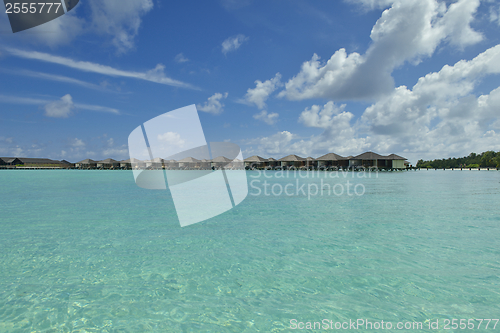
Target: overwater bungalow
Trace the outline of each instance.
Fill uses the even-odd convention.
[[[47,166],[58,166],[62,167],[67,166],[63,162],[46,158],[27,158],[21,157],[17,159],[19,159],[25,167]]]
[[[212,168],[211,167],[212,160],[208,159],[201,159],[200,164],[200,169],[204,170],[208,170]]]
[[[316,169],[317,165],[317,163],[316,159],[315,159],[311,157],[307,157],[306,160],[306,168],[309,169]]]
[[[391,154],[387,156],[387,162],[388,166],[390,161],[390,168],[397,169],[403,169],[407,167],[409,163],[407,161],[406,163],[406,158],[400,156],[395,154]]]
[[[131,159],[126,159],[128,160],[124,160],[120,161],[120,168],[123,169],[130,169],[132,168],[131,163]]]
[[[407,160],[402,157],[395,154],[392,154],[388,156],[383,156],[379,154],[372,152],[366,152],[349,159],[349,167],[360,168],[358,167],[371,168],[394,169],[404,169],[405,167],[404,161]]]
[[[158,157],[151,160],[147,160],[145,161],[146,165],[146,169],[152,169],[156,170],[163,169],[164,162],[165,161],[161,158]]]
[[[288,168],[292,167],[299,168],[306,165],[306,159],[298,156],[296,155],[289,155],[277,160],[281,163],[281,167],[284,168]]]
[[[96,165],[97,168],[108,169],[112,169],[119,168],[120,166],[120,162],[110,158],[109,158],[97,162]]]
[[[198,169],[200,168],[201,160],[196,159],[192,157],[187,157],[178,161],[180,170],[181,169]]]
[[[259,156],[255,155],[252,156],[245,159],[244,160],[245,167],[250,169],[257,168],[263,168],[265,165],[267,161],[267,160]]]
[[[75,163],[75,167],[77,168],[84,169],[92,169],[96,168],[98,162],[91,159],[86,159],[79,162]]]
[[[385,158],[383,156],[373,152],[366,152],[364,153],[363,153],[353,157],[353,158],[349,159],[349,167],[356,168],[360,168],[362,167],[367,168],[371,168],[378,167],[378,160],[381,160]]]
[[[120,168],[123,169],[132,169],[134,165],[135,166],[138,166],[142,164],[143,162],[137,159],[133,158],[130,159],[119,161],[120,165]]]
[[[264,164],[266,168],[273,169],[280,164],[277,160],[271,157],[265,160],[267,161]]]
[[[169,160],[164,160],[164,163],[165,169],[171,170],[175,170],[179,168],[179,164],[176,160],[172,159],[167,159]]]
[[[216,169],[227,168],[228,166],[232,161],[232,160],[223,156],[219,156],[211,160],[211,166]]]
[[[349,160],[346,158],[334,153],[328,153],[316,159],[318,164],[317,163],[318,168],[326,169],[329,168],[333,167],[342,168],[347,168],[349,165]]]
[[[11,157],[1,157],[0,159],[2,160],[4,165],[8,166],[12,166],[19,165],[23,164],[23,163],[19,158]]]
[[[236,170],[243,170],[245,169],[244,165],[244,161],[237,158],[235,158],[231,163],[231,169]]]

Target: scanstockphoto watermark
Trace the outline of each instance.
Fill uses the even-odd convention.
[[[258,171],[250,175],[250,178],[254,178],[250,182],[250,190],[249,194],[252,196],[303,196],[311,200],[312,197],[323,196],[340,196],[359,197],[365,194],[366,190],[365,184],[359,180],[371,178],[378,178],[378,173],[375,171],[336,171],[332,172],[318,171],[292,170],[272,171],[265,170]],[[281,179],[290,180],[284,182]],[[336,178],[340,182],[334,182]]]

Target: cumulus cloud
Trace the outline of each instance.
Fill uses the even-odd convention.
[[[49,103],[44,107],[45,111],[45,115],[48,117],[61,118],[66,118],[70,116],[74,107],[75,107],[70,94],[66,94],[68,95],[63,96],[60,100]]]
[[[282,86],[281,79],[281,74],[277,73],[273,79],[267,80],[264,82],[257,80],[255,81],[256,87],[252,89],[248,89],[243,101],[248,104],[254,104],[260,109],[266,108],[266,101],[269,97],[278,87]]]
[[[395,0],[390,9],[386,9],[376,23],[371,32],[372,44],[364,55],[355,52],[348,54],[343,48],[335,52],[326,63],[321,62],[318,55],[314,54],[311,60],[304,62],[300,72],[285,84],[285,90],[281,91],[278,96],[287,98],[291,100],[300,100],[312,98],[324,98],[340,100],[372,99],[391,92],[394,87],[394,81],[391,75],[392,71],[406,62],[417,64],[424,58],[432,55],[439,44],[445,41],[451,44],[462,47],[476,43],[482,40],[482,35],[472,29],[470,25],[479,4],[479,0],[460,0],[447,8],[445,4],[434,0]]]
[[[221,93],[216,93],[207,99],[209,100],[203,104],[198,104],[197,107],[198,110],[210,113],[216,115],[217,115],[223,112],[224,104],[220,101],[223,99],[227,98],[228,94],[227,92],[223,94]]]
[[[439,71],[430,73],[420,78],[412,88],[400,86],[367,108],[359,119],[353,123],[354,115],[346,111],[344,105],[337,106],[331,101],[322,106],[314,105],[304,110],[298,120],[305,125],[322,129],[322,133],[306,138],[301,138],[290,133],[293,138],[280,145],[279,154],[298,153],[305,155],[333,152],[343,155],[354,155],[367,150],[372,150],[384,154],[395,153],[410,159],[414,164],[419,158],[430,159],[446,156],[464,156],[472,152],[480,152],[488,150],[500,150],[500,86],[487,93],[476,97],[474,90],[486,75],[500,75],[500,44],[485,51],[469,61],[461,60],[452,66],[446,65]],[[249,149],[254,153],[267,154],[277,149],[271,144],[277,140],[274,135],[249,141]]]
[[[188,58],[183,55],[183,53],[180,53],[176,55],[174,59],[176,62],[181,63],[188,62],[189,60]]]
[[[297,136],[287,131],[281,131],[269,137],[263,137],[250,140],[244,142],[248,145],[254,145],[258,147],[257,149],[259,152],[263,152],[274,155],[278,154],[282,154],[290,144]],[[253,151],[257,151],[252,148],[245,150],[245,155],[251,156]]]
[[[301,114],[299,118],[299,122],[303,123],[305,126],[309,127],[326,128],[330,127],[334,124],[336,120],[336,116],[344,112],[345,104],[344,104],[339,107],[335,105],[333,101],[330,101],[322,107],[318,105],[314,105],[310,108],[306,108]],[[352,119],[353,115],[349,113],[350,114]]]
[[[239,35],[232,37],[230,37],[223,41],[222,46],[222,52],[225,56],[228,52],[236,51],[243,43],[249,39],[250,38],[243,35],[244,34],[239,34]]]
[[[264,122],[269,125],[272,125],[276,123],[278,119],[279,115],[278,113],[269,113],[265,110],[263,110],[259,113],[254,115],[253,118]]]

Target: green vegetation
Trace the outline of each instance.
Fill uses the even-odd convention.
[[[459,167],[470,168],[487,167],[500,168],[500,152],[488,151],[480,154],[472,153],[466,157],[458,158],[438,159],[430,161],[418,160],[416,167],[421,168],[435,168],[439,169],[446,168],[461,168]]]

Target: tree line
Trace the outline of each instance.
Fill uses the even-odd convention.
[[[438,159],[426,161],[422,160],[422,159],[418,161],[416,167],[421,168],[436,168],[440,169],[445,168],[458,168],[462,167],[467,168],[490,167],[494,167],[496,168],[500,167],[500,152],[487,151],[480,154],[472,153],[465,157],[458,158]]]

